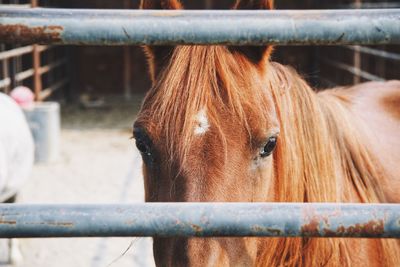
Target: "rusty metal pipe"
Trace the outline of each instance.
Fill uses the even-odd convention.
[[[172,45],[193,44],[207,45],[213,44],[248,45],[263,45],[267,44],[284,45],[304,45],[363,44],[367,45],[392,44],[400,44],[400,9],[354,10],[286,10],[262,11],[227,11],[209,10],[197,11],[123,10],[100,10],[54,9],[37,8],[31,9],[0,8],[0,43],[24,43],[94,45],[157,45],[168,44]]]
[[[400,238],[400,204],[346,204],[324,203],[145,203],[147,204],[103,205],[36,205],[0,204],[0,238],[27,237],[109,237],[132,236],[195,236],[199,237],[218,236],[254,236],[277,237],[364,237],[387,238]]]

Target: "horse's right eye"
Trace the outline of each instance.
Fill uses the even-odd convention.
[[[148,136],[145,130],[139,127],[135,127],[133,133],[133,135],[136,141],[136,146],[139,151],[145,156],[149,156],[148,157],[152,155],[152,144],[151,140]]]
[[[136,141],[136,145],[138,149],[141,153],[146,155],[149,156],[151,155],[151,150],[149,145],[143,140],[137,139]]]

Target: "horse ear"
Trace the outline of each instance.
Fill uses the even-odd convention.
[[[252,63],[258,64],[264,60],[268,60],[272,52],[273,48],[272,46],[233,46],[228,48],[233,52],[237,52],[247,57]],[[235,4],[233,8],[234,9],[254,10],[259,9],[268,9],[270,10],[274,8],[274,0],[236,0]]]
[[[173,46],[144,46],[144,51],[146,55],[149,67],[150,76],[153,83],[154,84],[159,73],[162,69],[164,65],[168,62],[170,56],[173,50]],[[183,9],[182,3],[178,0],[140,0],[140,9]]]

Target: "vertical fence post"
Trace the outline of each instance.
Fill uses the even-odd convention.
[[[35,99],[36,101],[40,101],[40,94],[42,90],[42,83],[40,71],[40,64],[41,66],[40,57],[40,53],[38,45],[33,45],[33,54],[32,52],[33,60],[33,65],[34,73],[33,77],[34,83],[34,91]],[[31,0],[31,7],[33,8],[38,6],[38,0]]]
[[[376,71],[376,73],[378,76],[384,78],[382,79],[387,79],[386,66],[386,62],[385,58],[381,57],[377,57],[376,60],[376,67],[374,71]],[[384,47],[383,50],[386,50],[386,47]]]
[[[18,67],[18,57],[14,57],[10,59],[10,73],[9,71],[10,79],[10,84],[9,86],[11,90],[15,88],[15,87],[19,85],[19,83],[20,82],[16,81],[16,75],[20,70]],[[11,4],[19,5],[19,1],[17,0],[14,0],[10,1],[10,5]],[[15,48],[17,47],[14,43],[12,47]]]
[[[361,54],[359,50],[360,45],[356,45],[355,48],[353,55],[353,64],[354,68],[359,69],[361,69]],[[358,74],[354,74],[353,77],[353,84],[357,84],[360,83],[361,80],[359,75]],[[355,0],[354,5],[355,3],[355,8],[360,9],[362,4],[362,0]]]
[[[123,73],[124,77],[124,96],[126,100],[132,99],[131,98],[131,59],[130,46],[124,46],[123,49],[123,54],[124,60],[123,58],[124,65],[124,69]]]
[[[5,80],[8,78],[9,78],[9,68],[8,59],[3,59],[1,63],[2,65],[2,79]],[[8,94],[10,86],[9,84],[5,86],[4,87],[4,93]],[[1,44],[3,45],[0,45],[0,51],[5,51],[5,45]],[[1,4],[1,0],[0,2]]]
[[[124,96],[126,100],[132,99],[131,98],[131,80],[132,82],[131,75],[131,68],[132,70],[131,61],[131,47],[129,46],[124,46],[123,49],[123,69],[124,67],[123,73],[123,77],[124,85],[123,83],[124,89]],[[125,0],[124,3],[124,8],[129,10],[130,6],[130,1]]]

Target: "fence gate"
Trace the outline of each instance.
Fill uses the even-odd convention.
[[[400,9],[359,10],[291,11],[181,11],[129,10],[76,10],[35,8],[31,9],[1,7],[0,12],[0,43],[9,44],[127,45],[198,44],[263,45],[267,44],[282,45],[304,45],[363,44],[367,45],[400,44]],[[149,203],[126,205],[36,205],[0,204],[0,238],[23,237],[72,237],[95,236],[258,236],[353,237],[400,238],[400,204],[267,203]]]

